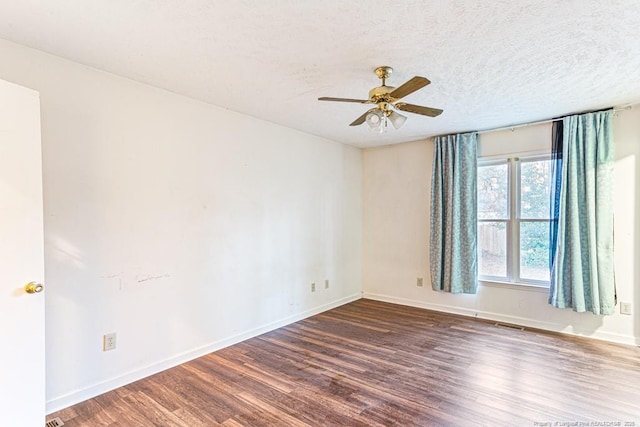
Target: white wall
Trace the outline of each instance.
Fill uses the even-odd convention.
[[[364,150],[363,179],[363,289],[365,298],[369,298],[496,320],[632,344],[640,344],[640,128],[640,107],[618,113],[614,119],[614,128],[616,159],[615,168],[615,255],[617,288],[619,301],[632,302],[635,314],[631,316],[617,314],[605,317],[553,308],[547,302],[547,291],[534,288],[484,283],[479,287],[478,295],[454,295],[436,292],[431,289],[429,270],[429,223],[430,185],[433,143],[426,141]],[[539,147],[540,141],[550,147],[551,125],[540,125],[480,135],[480,153],[485,156],[499,153],[506,147],[512,150],[531,151]],[[416,287],[416,277],[424,277],[424,287]]]
[[[361,206],[362,151],[215,107],[0,40],[0,78],[35,89],[41,96],[45,218],[47,393],[49,412],[237,341],[360,297],[361,289]],[[102,352],[102,334],[117,332],[117,350]],[[310,291],[311,281],[318,284],[315,294]],[[330,289],[324,289],[324,279],[330,280]]]

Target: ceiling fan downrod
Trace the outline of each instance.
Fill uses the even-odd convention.
[[[386,86],[386,80],[393,72],[393,68],[389,66],[381,66],[379,67],[378,67],[374,70],[376,74],[382,81],[382,86]]]

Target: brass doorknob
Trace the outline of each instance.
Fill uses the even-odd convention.
[[[35,282],[29,282],[25,287],[25,291],[30,294],[38,293],[42,291],[44,287],[43,286],[42,284]]]

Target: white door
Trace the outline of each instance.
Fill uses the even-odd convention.
[[[28,294],[24,286],[31,281],[43,285],[44,273],[42,179],[40,129],[39,94],[34,91],[0,80],[0,424],[20,427],[45,426],[44,291]]]

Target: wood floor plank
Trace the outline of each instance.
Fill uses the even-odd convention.
[[[238,396],[244,401],[250,405],[275,416],[282,423],[295,427],[309,427],[309,424],[301,421],[292,416],[288,411],[284,411],[280,408],[273,406],[250,393],[242,392]]]
[[[50,415],[59,417],[69,426],[228,426],[380,426],[465,426],[470,425],[533,426],[537,423],[603,422],[640,425],[640,348],[535,330],[520,330],[499,327],[487,321],[363,299],[242,342]]]

